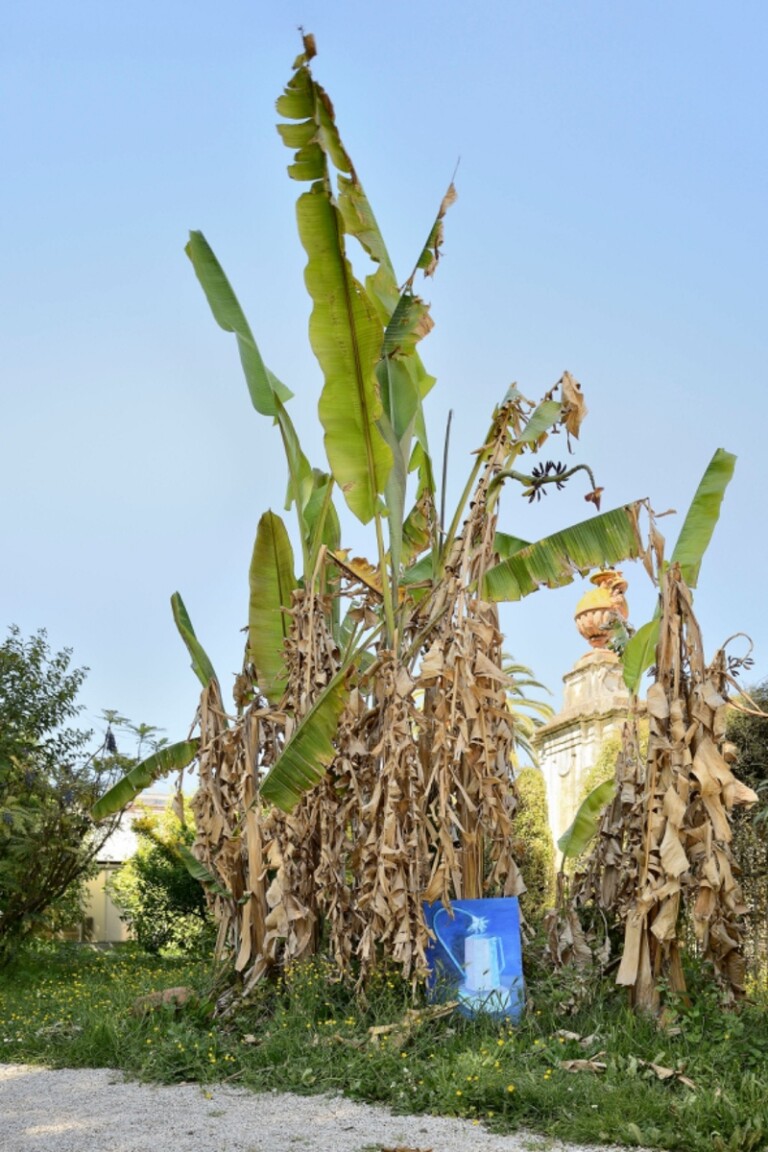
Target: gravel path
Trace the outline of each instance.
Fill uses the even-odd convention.
[[[492,1135],[470,1121],[426,1116],[395,1116],[383,1109],[328,1096],[301,1097],[288,1094],[258,1093],[227,1086],[204,1087],[199,1085],[155,1086],[125,1080],[119,1072],[108,1070],[51,1070],[37,1066],[0,1064],[0,1148],[5,1152],[379,1152],[380,1148],[403,1152],[587,1152],[581,1147],[523,1133],[505,1136]]]

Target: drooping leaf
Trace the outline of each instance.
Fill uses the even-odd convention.
[[[542,586],[556,587],[570,583],[578,574],[583,575],[593,568],[611,566],[624,560],[638,557],[643,552],[637,520],[643,502],[639,501],[591,518],[520,549],[487,571],[485,576],[484,598],[495,601],[519,600]]]
[[[630,693],[637,694],[643,674],[653,663],[659,638],[660,620],[658,615],[645,624],[635,632],[626,645],[622,658],[623,672],[624,681]]]
[[[291,608],[291,596],[297,585],[293,564],[293,554],[287,531],[282,520],[269,510],[260,518],[252,556],[249,579],[250,587],[248,647],[249,658],[254,666],[259,689],[273,705],[280,701],[285,687],[286,671],[283,655],[284,644],[289,632],[289,620],[284,610]]]
[[[277,419],[283,441],[289,472],[289,483],[285,509],[295,503],[299,524],[305,578],[307,582],[314,570],[320,547],[324,544],[330,548],[338,548],[340,532],[338,516],[332,497],[334,482],[332,476],[320,469],[312,468],[302,449],[294,426],[284,405],[276,398]]]
[[[285,505],[287,511],[295,504],[301,517],[314,487],[312,466],[304,453],[294,426],[285,407],[280,401],[276,399],[277,421],[283,442],[289,474],[288,488]]]
[[[163,747],[136,765],[101,797],[92,808],[91,815],[96,822],[123,809],[141,792],[163,776],[187,767],[197,756],[200,743],[199,739],[192,739]]]
[[[179,593],[175,592],[171,598],[172,613],[178,630],[187,648],[192,660],[191,666],[203,685],[203,687],[207,687],[209,681],[217,679],[214,669],[205,651],[197,638],[183,601]]]
[[[282,752],[263,780],[260,791],[261,801],[274,805],[289,814],[305,793],[320,781],[335,754],[333,741],[348,692],[346,685],[347,668],[343,668],[330,682],[297,726]]]
[[[192,230],[186,249],[215,319],[221,328],[236,335],[242,365],[254,407],[261,413],[268,416],[277,416],[275,396],[284,403],[293,395],[266,367],[245,316],[225,274],[202,232]]]
[[[452,181],[441,202],[438,213],[426,242],[418,259],[416,266],[408,282],[408,287],[412,286],[416,271],[421,269],[425,277],[433,276],[441,256],[441,248],[444,236],[444,229],[443,220],[448,210],[457,198],[457,192]]]
[[[180,843],[177,849],[179,855],[187,870],[192,877],[215,894],[231,899],[232,893],[222,886],[213,873],[208,870],[193,854],[189,847]]]
[[[407,567],[412,565],[432,544],[434,531],[434,523],[436,514],[432,495],[429,490],[424,490],[414,505],[403,523],[402,536],[402,563]]]
[[[384,356],[393,358],[404,357],[415,350],[416,344],[428,334],[434,326],[429,310],[429,306],[419,297],[406,291],[400,298],[386,326],[382,351]]]
[[[382,322],[386,325],[396,309],[400,294],[395,272],[373,211],[357,175],[353,172],[350,176],[339,175],[337,179],[340,209],[347,234],[355,238],[367,254],[377,265],[376,271],[366,279],[366,288],[377,305]]]
[[[304,512],[309,536],[309,542],[313,547],[313,554],[316,555],[318,542],[326,545],[330,550],[339,549],[341,532],[339,518],[332,499],[333,479],[330,475],[315,468],[312,476],[313,484]]]
[[[589,842],[597,833],[603,810],[613,797],[616,790],[616,780],[610,779],[603,782],[590,792],[580,806],[570,826],[558,840],[558,846],[565,858],[576,858],[583,852]]]
[[[725,491],[734,473],[736,457],[722,449],[718,449],[707,467],[688,510],[669,563],[679,563],[683,578],[689,587],[694,588],[697,583],[701,562],[718,520]],[[622,658],[624,682],[631,693],[638,691],[643,674],[653,663],[659,636],[660,603],[657,605],[653,620],[643,625],[629,641]]]
[[[419,584],[432,581],[434,576],[434,563],[432,554],[430,553],[420,558],[416,563],[405,569],[401,577],[401,584],[407,587],[415,584]]]
[[[224,272],[202,233],[192,232],[186,250],[205,293],[215,319],[223,329],[236,335],[242,364],[253,406],[263,415],[274,417],[280,430],[288,466],[289,477],[286,507],[296,504],[304,558],[307,565],[313,542],[311,530],[306,520],[305,510],[313,489],[313,470],[302,449],[285,404],[292,394],[265,365],[241,307]]]
[[[382,358],[377,365],[376,373],[383,410],[391,425],[398,448],[398,454],[403,460],[406,468],[409,464],[410,446],[416,415],[421,406],[421,398],[411,372],[411,360]]]
[[[564,423],[568,433],[578,439],[581,424],[588,413],[580,384],[570,373],[565,371],[560,381],[562,399]]]
[[[700,482],[687,514],[671,557],[671,563],[680,563],[683,578],[691,589],[696,587],[702,558],[709,544],[720,514],[720,510],[725,491],[734,473],[736,457],[723,449],[717,449]]]
[[[519,444],[534,445],[541,441],[561,417],[563,408],[560,402],[552,400],[543,402],[534,410],[521,433],[516,439]]]

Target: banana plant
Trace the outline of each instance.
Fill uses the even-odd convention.
[[[442,532],[436,516],[437,492],[422,403],[436,381],[423,366],[418,348],[433,325],[428,306],[415,290],[416,274],[433,275],[440,259],[445,216],[457,195],[451,182],[408,277],[399,282],[369,201],[340,136],[330,98],[311,72],[314,42],[308,35],[277,107],[283,119],[277,130],[294,157],[287,171],[292,179],[307,186],[296,203],[299,236],[307,257],[305,279],[313,305],[308,333],[324,379],[318,406],[328,464],[327,471],[311,466],[288,412],[293,393],[265,363],[252,330],[228,278],[202,232],[191,232],[186,250],[217,324],[235,337],[252,405],[279,429],[288,471],[286,509],[295,508],[302,569],[296,574],[288,530],[282,518],[270,510],[260,520],[251,562],[248,654],[262,695],[277,706],[285,684],[284,652],[292,594],[298,589],[314,590],[323,550],[335,557],[340,549],[340,522],[333,495],[339,491],[351,512],[364,524],[373,523],[383,646],[397,645],[400,657],[414,665],[444,607],[441,589],[459,538],[468,502],[492,453],[499,413],[515,409],[488,493],[488,512],[496,516],[505,481],[521,485],[527,498],[540,498],[551,482],[559,487],[577,470],[588,472],[591,487],[586,496],[598,513],[581,523],[532,544],[500,530],[494,536],[494,557],[482,574],[477,591],[491,602],[518,600],[542,586],[559,586],[592,569],[639,556],[644,548],[637,524],[644,500],[600,515],[600,491],[587,467],[520,470],[520,457],[540,451],[550,433],[561,430],[577,439],[585,405],[578,386],[569,375],[539,405],[529,404],[514,386],[500,404],[448,526]],[[173,612],[202,684],[213,675],[177,601]],[[362,280],[354,274],[349,245],[356,245],[371,262],[371,272]],[[369,664],[364,652],[370,630],[360,643],[359,664]],[[413,505],[407,512],[409,481],[415,474]],[[421,622],[415,645],[410,621],[416,614]],[[310,726],[317,721],[312,711],[301,723]],[[334,620],[337,639],[341,643],[341,621]]]
[[[710,542],[719,517],[724,496],[735,470],[736,456],[719,447],[714,454],[702,477],[683,523],[669,561],[663,559],[663,541],[658,541],[657,552],[661,577],[670,564],[679,564],[684,581],[689,588],[696,589],[702,560]],[[637,694],[643,674],[653,664],[659,635],[661,609],[658,603],[653,618],[637,630],[628,642],[622,657],[624,681],[631,694]]]
[[[579,807],[570,826],[559,838],[557,843],[562,855],[561,872],[566,859],[577,859],[597,833],[602,814],[606,806],[613,798],[616,792],[616,783],[613,778],[602,782],[587,795]]]
[[[421,900],[521,891],[510,847],[515,801],[509,775],[516,739],[508,708],[519,709],[523,685],[505,672],[497,605],[634,557],[647,561],[656,534],[647,500],[601,512],[601,490],[588,467],[544,459],[543,450],[555,433],[571,448],[586,412],[579,384],[568,373],[536,404],[512,386],[497,406],[455,508],[444,514],[427,436],[424,402],[435,382],[421,362],[421,346],[433,325],[428,306],[415,289],[418,275],[431,276],[439,265],[445,219],[457,193],[449,184],[409,273],[399,281],[367,196],[339,134],[331,100],[312,74],[315,41],[307,35],[278,105],[281,138],[292,153],[289,176],[301,186],[296,211],[311,307],[309,338],[324,378],[317,403],[327,462],[319,468],[307,458],[290,415],[293,393],[266,364],[232,286],[202,232],[191,232],[186,250],[217,324],[235,338],[252,406],[279,431],[287,466],[286,510],[296,516],[293,533],[273,509],[259,517],[251,563],[246,667],[236,683],[237,717],[226,716],[218,681],[178,593],[172,598],[174,617],[203,691],[197,718],[201,738],[173,755],[197,757],[200,773],[195,854],[242,972],[257,980],[271,964],[304,957],[321,937],[330,941],[343,967],[356,952],[363,973],[383,947],[408,975],[424,963],[426,941]],[[537,541],[521,540],[507,521],[509,490],[530,501],[586,479],[590,517]],[[340,512],[345,508],[373,534],[369,556],[354,557],[342,548]],[[144,763],[109,803],[121,803],[171,762]],[[689,536],[699,541],[705,529],[692,520]],[[695,564],[695,549],[685,545],[685,562]],[[649,543],[639,526],[647,514]]]
[[[736,457],[722,449],[717,449],[702,477],[686,515],[669,561],[663,559],[663,540],[657,536],[654,542],[659,578],[673,564],[678,563],[684,580],[689,588],[696,588],[702,561],[718,521],[725,492],[734,473]],[[597,786],[586,798],[577,812],[572,824],[558,842],[564,858],[577,858],[597,833],[605,809],[616,793],[616,781],[611,779]],[[635,632],[628,642],[622,655],[623,679],[632,696],[636,695],[644,672],[654,663],[659,636],[661,611],[658,605],[654,617]]]

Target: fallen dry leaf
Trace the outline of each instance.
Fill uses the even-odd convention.
[[[670,1079],[674,1079],[695,1091],[695,1083],[689,1078],[679,1069],[668,1068],[655,1063],[638,1059],[637,1065],[650,1068],[660,1080],[665,1081]]]
[[[601,1073],[605,1071],[607,1066],[604,1062],[593,1059],[573,1059],[560,1062],[560,1067],[567,1071],[572,1072],[587,1071],[595,1073]]]

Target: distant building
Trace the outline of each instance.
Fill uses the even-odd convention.
[[[591,650],[579,659],[564,677],[564,698],[562,710],[536,731],[533,742],[546,783],[550,825],[555,843],[570,825],[583,798],[585,780],[607,739],[620,734],[629,709],[629,695],[623,681],[621,662],[607,647],[615,621],[626,621],[628,612],[624,595],[627,585],[620,572],[606,569],[595,574],[591,581],[597,586],[580,600],[575,613],[575,620],[580,633],[590,644]]]
[[[157,813],[164,811],[168,803],[168,796],[149,794],[144,795],[125,809],[115,830],[102,847],[97,858],[98,874],[86,884],[86,912],[80,938],[96,943],[116,943],[130,940],[132,936],[129,926],[120,919],[120,912],[110,897],[107,887],[110,878],[137,850],[138,838],[132,827],[133,820],[147,810]]]

